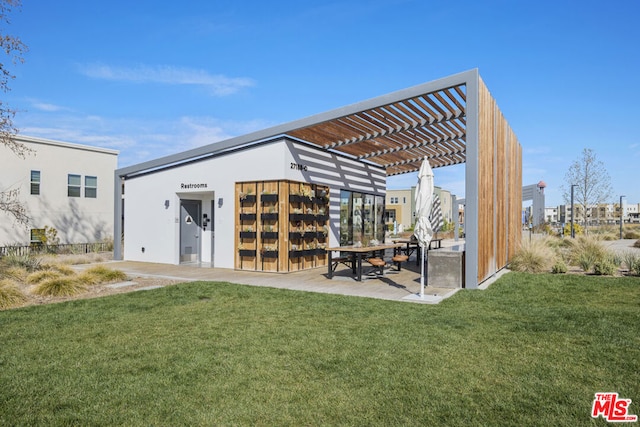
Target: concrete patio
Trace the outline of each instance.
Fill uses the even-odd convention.
[[[123,271],[132,277],[154,277],[185,281],[221,281],[256,286],[261,286],[294,290],[373,298],[397,301],[434,304],[456,293],[460,289],[441,288],[425,285],[424,298],[420,298],[420,269],[416,262],[414,253],[408,262],[403,263],[401,271],[397,272],[395,266],[386,269],[383,277],[365,274],[373,269],[367,263],[363,263],[363,279],[361,283],[354,279],[349,268],[341,264],[337,268],[332,279],[327,278],[327,266],[291,273],[272,273],[243,271],[194,265],[178,265],[125,261],[111,261],[107,263],[110,267]],[[452,241],[443,241],[443,249],[462,243]]]

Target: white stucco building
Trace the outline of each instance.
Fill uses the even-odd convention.
[[[340,211],[342,203],[351,204],[350,214],[354,214],[353,201],[371,200],[378,208],[379,218],[374,218],[382,231],[382,213],[384,206],[385,173],[384,169],[352,160],[334,153],[328,153],[289,138],[283,137],[255,143],[237,150],[214,150],[205,158],[177,165],[168,162],[165,166],[149,171],[137,165],[144,173],[129,172],[127,167],[119,170],[118,174],[126,176],[124,183],[124,239],[123,256],[125,260],[155,262],[173,264],[196,262],[224,268],[240,268],[237,260],[239,200],[236,190],[237,183],[261,183],[267,181],[283,181],[321,185],[329,187],[329,242],[338,246],[340,233]],[[289,238],[281,234],[280,251],[291,251]],[[279,195],[281,203],[288,203],[288,195]],[[289,218],[280,217],[279,221],[290,223]],[[278,210],[283,213],[286,208],[281,205]],[[374,231],[369,238],[375,238]]]
[[[11,244],[27,245],[38,238],[38,230],[42,230],[45,226],[54,228],[61,243],[91,243],[113,238],[114,202],[113,174],[117,166],[118,151],[27,136],[17,136],[14,140],[27,146],[32,151],[21,159],[5,146],[0,146],[0,189],[5,192],[17,190],[19,199],[25,206],[30,220],[27,226],[18,225],[10,215],[5,212],[0,212],[0,246]]]

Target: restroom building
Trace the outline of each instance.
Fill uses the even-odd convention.
[[[386,177],[418,171],[425,157],[436,168],[465,163],[465,242],[464,271],[466,287],[473,288],[505,267],[520,242],[520,218],[522,202],[522,152],[520,144],[476,70],[471,70],[444,78],[260,131],[117,170],[115,174],[115,233],[116,238],[114,256],[128,260],[284,273],[327,265],[326,247],[356,244],[366,245],[384,239]]]

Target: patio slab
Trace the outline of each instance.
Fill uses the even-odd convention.
[[[420,272],[414,261],[404,262],[401,271],[395,271],[395,267],[389,268],[382,277],[370,277],[365,274],[371,269],[369,265],[364,266],[363,280],[359,282],[354,279],[349,268],[340,265],[331,280],[327,276],[327,266],[302,271],[286,273],[257,272],[192,265],[179,265],[126,261],[111,261],[107,263],[110,267],[123,271],[135,281],[135,277],[154,277],[185,281],[217,281],[294,290],[354,296],[407,302],[435,304],[452,295],[458,290],[425,286],[425,295],[429,298],[420,298]]]

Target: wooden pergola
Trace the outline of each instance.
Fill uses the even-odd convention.
[[[280,135],[304,141],[326,151],[339,153],[360,161],[384,168],[389,176],[417,171],[425,157],[436,168],[465,163],[465,282],[467,288],[474,288],[506,266],[519,244],[521,236],[522,177],[522,150],[517,138],[479,75],[475,69],[267,129],[116,171],[116,187],[119,194],[121,178],[245,146]],[[116,229],[119,228],[119,204],[116,202]]]

